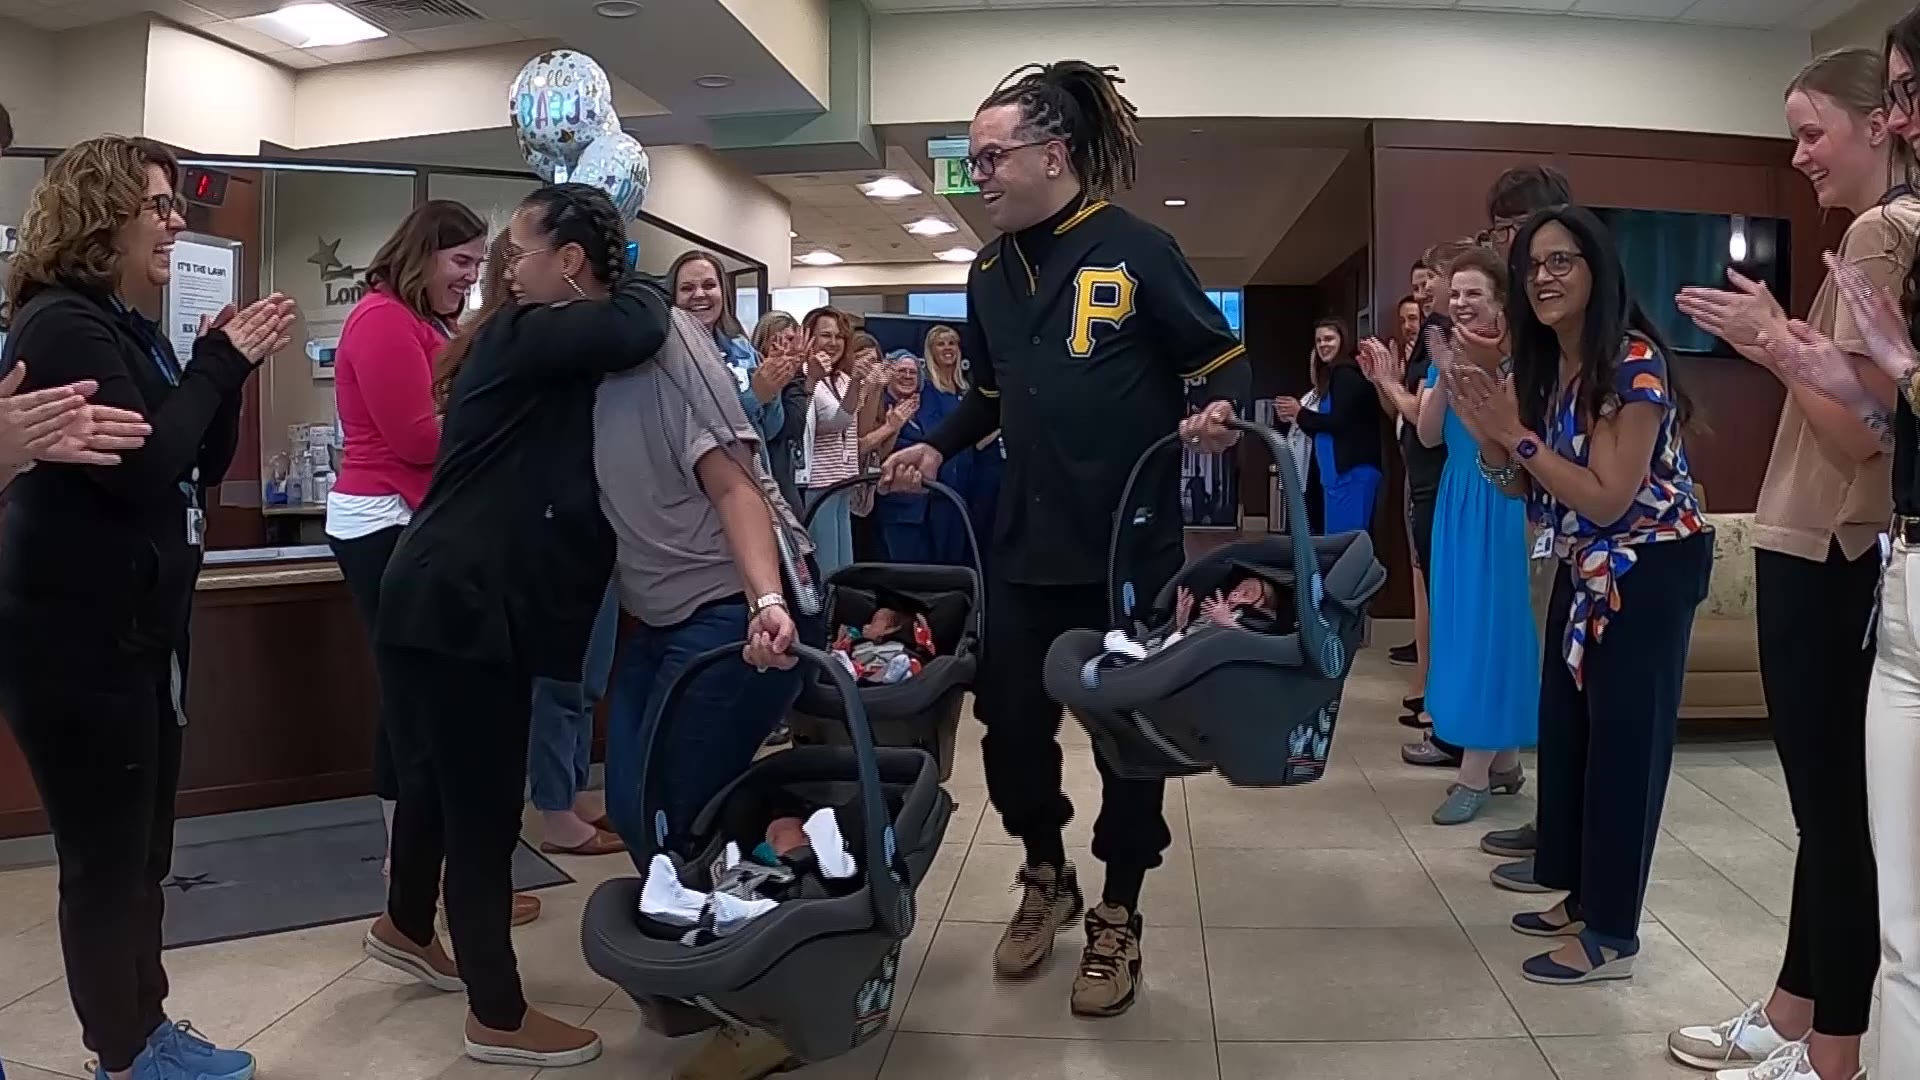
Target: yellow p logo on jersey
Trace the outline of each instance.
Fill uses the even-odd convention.
[[[1070,355],[1082,358],[1091,356],[1095,346],[1093,331],[1095,324],[1103,324],[1118,328],[1135,313],[1137,281],[1122,263],[1113,267],[1086,267],[1078,270],[1074,284],[1074,307],[1069,343]]]

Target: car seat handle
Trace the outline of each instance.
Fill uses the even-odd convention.
[[[914,922],[913,896],[898,871],[903,864],[878,771],[875,739],[853,675],[828,652],[796,641],[792,650],[801,662],[824,670],[835,684],[845,705],[854,755],[865,838],[869,889],[878,925],[901,940],[911,933]],[[741,641],[713,648],[692,658],[665,687],[658,709],[650,710],[642,722],[636,749],[642,756],[639,791],[633,807],[645,820],[627,825],[625,833],[643,838],[642,866],[667,848],[665,810],[651,798],[658,762],[654,756],[666,725],[673,720],[675,707],[691,680],[710,666],[730,658],[739,658],[747,642]]]
[[[1322,677],[1334,678],[1345,672],[1344,650],[1320,610],[1326,591],[1308,526],[1304,487],[1282,437],[1270,427],[1237,419],[1228,422],[1231,429],[1252,435],[1265,444],[1278,471],[1287,505],[1287,520],[1295,573],[1295,600],[1302,650]],[[1155,441],[1137,459],[1129,475],[1115,513],[1110,543],[1107,582],[1111,614],[1115,626],[1129,626],[1137,616],[1135,600],[1138,591],[1125,565],[1129,547],[1122,542],[1133,519],[1133,493],[1142,472],[1156,454],[1169,447],[1182,446],[1178,432],[1170,433]]]

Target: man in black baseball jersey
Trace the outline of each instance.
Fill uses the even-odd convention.
[[[943,460],[1000,428],[1006,444],[1006,470],[995,522],[977,713],[987,730],[982,746],[989,794],[1008,831],[1025,845],[1021,901],[995,954],[995,971],[1006,978],[1030,975],[1051,955],[1055,934],[1078,917],[1084,902],[1061,835],[1074,810],[1062,789],[1061,709],[1043,690],[1042,661],[1052,640],[1068,629],[1115,626],[1106,578],[1110,532],[1129,470],[1152,443],[1177,429],[1192,449],[1218,453],[1236,440],[1225,424],[1243,407],[1251,381],[1243,349],[1169,235],[1104,200],[1134,179],[1134,111],[1108,70],[1066,60],[1016,71],[983,105],[970,127],[970,170],[999,236],[980,251],[969,275],[963,349],[976,379],[961,405],[923,444],[899,451],[885,462],[883,485],[911,488],[937,473]],[[1103,788],[1092,853],[1107,866],[1101,902],[1086,913],[1088,941],[1071,997],[1075,1014],[1115,1016],[1133,1004],[1140,971],[1140,886],[1171,840],[1162,809],[1164,782],[1121,780],[1099,759]],[[1184,561],[1177,453],[1153,460],[1126,512],[1130,592],[1147,604]],[[1207,381],[1206,408],[1186,419],[1186,382]]]

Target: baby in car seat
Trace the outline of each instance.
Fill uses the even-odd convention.
[[[831,644],[831,649],[860,683],[870,685],[895,684],[918,674],[935,656],[935,644],[925,605],[910,596],[883,588],[876,590],[875,608],[869,620],[859,627],[841,625]]]
[[[1202,601],[1184,586],[1177,590],[1172,623],[1137,639],[1119,630],[1109,632],[1105,642],[1107,654],[1136,661],[1178,643],[1196,628],[1195,611],[1200,615],[1198,626],[1234,628],[1264,633],[1276,633],[1280,628],[1281,587],[1270,571],[1247,564],[1231,563],[1234,573],[1223,590],[1217,590]]]
[[[641,894],[641,920],[693,946],[731,935],[756,918],[791,900],[839,897],[859,887],[857,860],[848,837],[860,837],[858,807],[814,805],[782,791],[760,796],[744,792],[723,811],[725,835],[730,838],[708,867],[709,891],[688,887],[668,854],[655,854]],[[750,843],[753,849],[743,858],[742,848]]]

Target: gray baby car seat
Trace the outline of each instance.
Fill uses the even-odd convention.
[[[834,678],[846,700],[851,746],[802,746],[762,758],[710,802],[692,824],[684,850],[670,850],[659,764],[651,753],[689,678],[716,661],[739,654],[739,643],[701,654],[668,687],[659,710],[645,721],[639,743],[648,757],[638,806],[652,826],[646,849],[634,852],[642,866],[663,852],[674,859],[684,885],[709,890],[708,869],[728,840],[721,826],[733,799],[760,799],[775,791],[821,805],[857,805],[858,834],[847,838],[857,860],[859,886],[844,896],[786,901],[729,936],[694,946],[644,927],[639,914],[640,878],[611,879],[595,890],[583,919],[583,951],[590,967],[631,995],[648,1025],[668,1035],[685,1035],[724,1022],[771,1032],[803,1063],[841,1055],[885,1028],[892,1006],[901,945],[915,925],[914,891],[938,850],[952,809],[931,756],[917,749],[877,748],[851,676],[824,651],[796,644],[797,655]]]
[[[1217,770],[1233,784],[1276,787],[1319,779],[1327,765],[1342,689],[1362,633],[1366,603],[1385,583],[1367,532],[1310,538],[1302,489],[1292,458],[1275,432],[1259,425],[1234,423],[1266,442],[1283,480],[1290,536],[1234,544],[1189,562],[1157,595],[1145,623],[1169,618],[1181,585],[1202,598],[1225,586],[1236,573],[1252,569],[1277,586],[1279,601],[1272,633],[1202,626],[1174,645],[1133,661],[1108,656],[1102,631],[1075,630],[1056,638],[1047,655],[1044,680],[1050,696],[1070,709],[1088,730],[1097,750],[1121,776],[1146,778],[1191,775]],[[1133,588],[1123,568],[1123,525],[1130,520],[1134,482],[1151,456],[1179,439],[1171,435],[1149,448],[1136,465],[1121,503],[1110,553],[1109,579],[1118,625],[1141,622],[1129,608]]]

